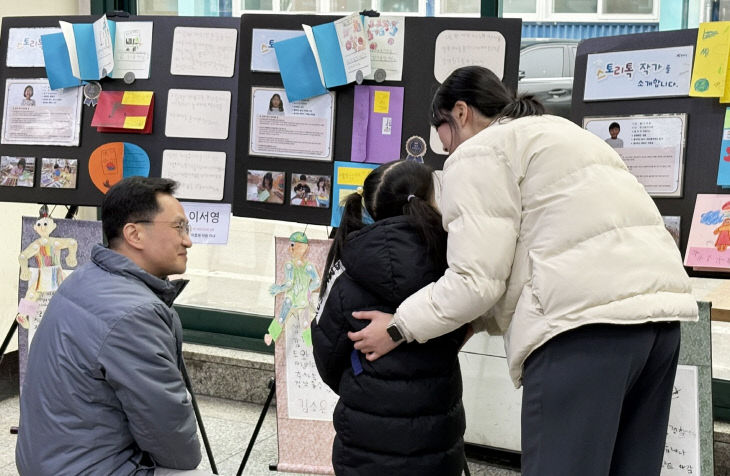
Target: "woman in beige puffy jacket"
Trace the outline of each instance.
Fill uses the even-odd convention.
[[[516,387],[523,386],[522,419],[522,474],[526,476],[659,475],[680,341],[679,320],[697,320],[697,308],[680,255],[653,201],[609,144],[565,119],[544,114],[543,106],[529,96],[516,98],[489,69],[472,66],[457,69],[444,82],[433,97],[431,121],[450,156],[445,163],[438,203],[448,235],[448,269],[440,280],[421,289],[401,304],[394,315],[371,311],[354,313],[355,317],[372,320],[364,330],[349,334],[356,347],[374,361],[404,341],[426,341],[471,322],[473,330],[503,334],[510,373]]]

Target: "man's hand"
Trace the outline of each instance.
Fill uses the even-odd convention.
[[[363,319],[372,321],[364,329],[358,332],[348,332],[348,338],[354,342],[354,348],[362,352],[368,361],[374,361],[386,354],[395,348],[400,344],[393,341],[388,334],[386,329],[393,317],[393,314],[388,314],[378,311],[362,311],[351,313],[357,319]]]

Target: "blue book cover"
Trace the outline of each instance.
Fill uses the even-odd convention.
[[[42,42],[42,48],[47,76],[49,81],[50,87],[54,90],[62,88],[80,86],[82,82],[73,76],[68,51],[65,40],[62,33],[56,33],[41,36]]]
[[[341,50],[334,22],[330,22],[325,24],[314,26],[312,29],[316,44],[325,81],[325,86],[328,88],[346,84],[348,83],[347,79]]]
[[[287,98],[291,102],[325,94],[327,90],[321,81],[314,55],[305,36],[301,36],[281,41],[277,41],[273,44]]]

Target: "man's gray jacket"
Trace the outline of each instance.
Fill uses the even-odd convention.
[[[21,399],[20,427],[16,451],[16,464],[21,475],[153,475],[155,465],[180,469],[196,469],[201,457],[194,411],[182,377],[182,326],[171,304],[186,283],[157,278],[144,271],[124,256],[97,244],[92,250],[91,261],[74,272],[63,282],[51,300],[31,345]]]

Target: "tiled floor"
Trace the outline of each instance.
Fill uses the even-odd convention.
[[[219,475],[232,476],[236,474],[261,411],[262,406],[202,396],[198,396],[197,400],[217,466]],[[275,408],[270,408],[243,474],[249,476],[272,475],[268,468],[270,463],[276,463],[277,445],[275,415]],[[11,425],[17,425],[19,414],[17,393],[0,401],[0,476],[18,476],[14,461],[15,437],[8,432]],[[482,464],[470,463],[471,475],[476,476],[516,476],[520,474],[509,470],[491,467]],[[210,468],[207,459],[204,454],[201,468]]]

